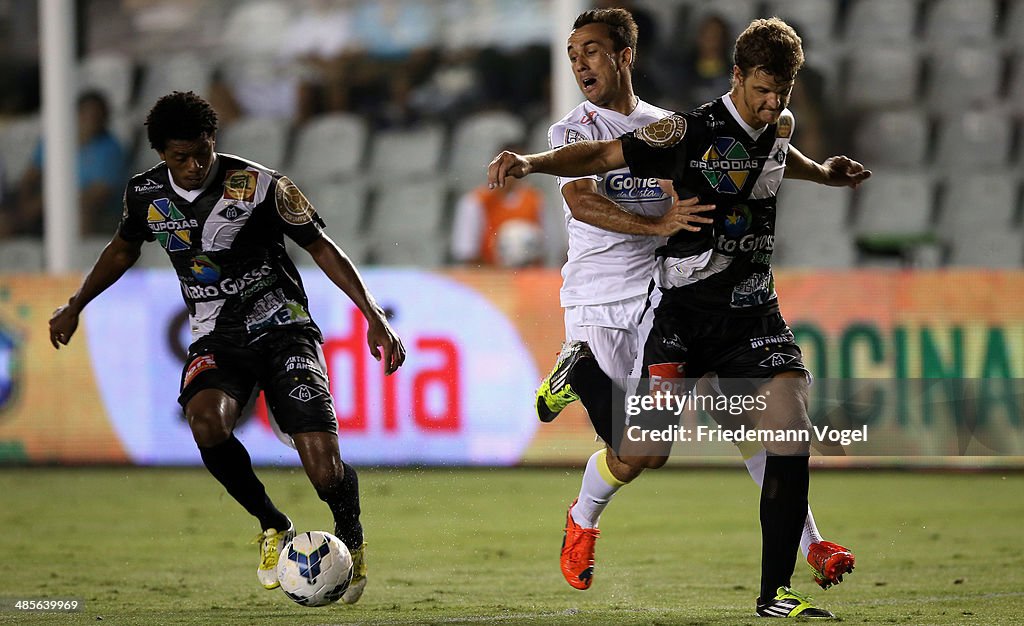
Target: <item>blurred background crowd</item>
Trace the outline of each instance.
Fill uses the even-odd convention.
[[[549,0],[79,0],[77,4],[79,81],[78,142],[82,227],[80,266],[86,268],[116,227],[126,177],[159,161],[145,140],[143,118],[157,97],[174,89],[193,89],[211,101],[221,116],[218,150],[242,155],[289,174],[328,221],[328,232],[360,263],[433,267],[449,265],[559,266],[565,254],[564,216],[554,178],[534,177],[497,198],[480,188],[487,162],[501,148],[546,149],[548,126],[568,111],[551,111],[551,75],[570,68],[551,41],[564,41],[572,24],[553,24]],[[1020,267],[1024,261],[1022,214],[1024,87],[1024,0],[625,0],[594,3],[595,7],[624,6],[633,12],[640,30],[634,82],[639,97],[665,108],[685,110],[727,92],[734,37],[752,18],[779,14],[802,35],[807,59],[790,103],[798,121],[794,144],[816,160],[844,152],[866,163],[876,176],[855,193],[796,183],[783,185],[775,264],[785,267]],[[0,1],[0,271],[43,269],[38,11],[34,0]],[[500,231],[487,213],[508,204],[518,211],[517,227]],[[142,264],[166,263],[149,253]]]

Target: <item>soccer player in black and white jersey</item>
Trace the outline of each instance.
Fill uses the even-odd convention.
[[[206,468],[260,524],[258,580],[267,590],[280,586],[275,569],[283,545],[296,534],[290,519],[274,505],[253,470],[248,453],[232,432],[255,387],[262,388],[278,427],[297,450],[309,480],[333,514],[336,535],[352,550],[354,577],[341,599],[348,604],[358,601],[366,585],[365,546],[361,522],[357,473],[340,455],[336,419],[321,345],[322,336],[311,316],[301,278],[285,250],[285,235],[304,247],[324,273],[350,298],[368,320],[367,347],[390,375],[404,363],[405,349],[350,260],[323,230],[324,223],[302,193],[287,176],[244,158],[216,152],[217,116],[213,108],[193,92],[176,92],[158,99],[146,118],[148,141],[163,161],[128,181],[120,227],[68,303],[56,310],[50,321],[50,340],[56,349],[70,342],[84,307],[114,283],[138,260],[142,244],[156,240],[166,251],[179,279],[181,292],[189,311],[193,339],[182,374],[179,400]]]
[[[789,143],[794,126],[793,114],[785,107],[803,57],[800,39],[788,25],[776,19],[754,21],[737,40],[731,92],[685,115],[672,115],[614,138],[575,142],[545,153],[523,156],[506,152],[495,157],[489,168],[489,183],[500,186],[506,177],[548,172],[561,177],[582,177],[628,168],[636,178],[671,179],[676,192],[715,206],[710,224],[678,231],[658,250],[653,273],[656,285],[641,323],[636,373],[646,379],[670,366],[691,384],[706,374],[762,380],[761,392],[774,392],[773,402],[760,418],[770,428],[808,429],[806,406],[808,376],[792,334],[779,313],[769,265],[774,238],[775,195],[784,175],[834,186],[857,186],[871,174],[862,165],[845,157],[832,157],[820,165],[806,158]],[[758,615],[785,617],[831,617],[830,613],[789,588],[802,531],[808,527],[808,446],[770,443],[761,465],[762,566],[761,593],[756,603]],[[617,487],[611,459],[630,468],[659,467],[667,460],[668,449],[635,451],[622,447],[591,459],[581,493],[599,513]],[[840,546],[818,541],[821,556],[840,556],[834,569],[808,555],[819,576],[836,578],[853,566],[852,555]],[[591,411],[580,365],[587,362],[585,350],[563,355],[563,361],[576,360],[566,377]],[[569,560],[582,561],[597,531],[587,531],[572,513],[580,501],[570,509],[566,535],[589,535]],[[595,91],[587,70],[574,64],[580,85],[588,96]],[[598,58],[623,62],[622,47],[594,51]],[[586,376],[597,379],[591,367]]]

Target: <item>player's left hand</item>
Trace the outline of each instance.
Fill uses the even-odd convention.
[[[822,165],[826,175],[825,183],[830,186],[843,186],[855,188],[870,177],[872,172],[868,170],[860,163],[845,156],[834,156],[827,159]]]
[[[402,341],[383,317],[382,319],[371,321],[367,333],[367,341],[371,355],[378,361],[382,361],[385,366],[386,375],[392,374],[405,362],[406,352]]]

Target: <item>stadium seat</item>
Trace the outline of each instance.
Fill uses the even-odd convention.
[[[33,237],[19,237],[7,239],[0,239],[0,273],[36,273],[45,270],[45,251],[42,239]]]
[[[360,181],[348,182],[322,182],[304,186],[304,193],[327,224],[327,230],[333,237],[348,240],[356,237],[362,232],[367,198],[367,187]]]
[[[936,0],[929,5],[925,20],[924,37],[931,46],[946,46],[954,42],[990,42],[996,22],[996,0]]]
[[[525,125],[521,118],[509,112],[486,112],[473,115],[464,119],[453,131],[453,143],[449,168],[450,172],[457,175],[468,175],[477,172],[483,180],[487,165],[495,155],[505,144],[525,141]]]
[[[873,47],[850,55],[849,60],[848,76],[846,82],[846,97],[851,106],[858,108],[886,108],[913,105],[918,97],[918,87],[920,71],[919,60],[915,53],[896,47]]]
[[[924,165],[927,158],[930,134],[930,124],[924,112],[916,108],[874,112],[865,115],[855,134],[855,158],[864,163],[870,168],[881,167],[918,167]]]
[[[856,263],[856,251],[848,228],[849,210],[853,193],[850,189],[831,188],[804,181],[785,181],[780,190],[776,221],[776,236],[773,260],[779,267],[836,269],[853,267]]]
[[[133,94],[134,79],[133,62],[128,56],[116,53],[102,53],[88,56],[82,60],[79,66],[79,92],[89,89],[99,90],[105,97],[111,109],[115,114],[127,110]]]
[[[1023,52],[1014,65],[1014,72],[1010,79],[1006,102],[1018,115],[1024,116],[1024,54]],[[1024,158],[1024,151],[1022,151],[1022,158]],[[1024,15],[1024,10],[1020,12]]]
[[[291,11],[286,3],[273,0],[261,0],[257,2],[237,2],[226,19],[219,39],[227,50],[228,56],[249,54],[266,57],[281,47],[291,15]]]
[[[445,133],[443,127],[436,125],[424,125],[408,130],[387,130],[377,131],[372,138],[369,165],[370,174],[373,179],[381,182],[394,179],[421,178],[437,173],[440,169],[444,145]]]
[[[798,33],[805,40],[804,47],[816,54],[833,45],[833,38],[837,17],[838,3],[829,1],[813,0],[771,0],[767,5],[767,15],[776,15],[784,19],[796,28]]]
[[[367,128],[363,119],[355,115],[347,113],[335,113],[315,117],[299,129],[296,140],[291,164],[287,169],[296,178],[300,177],[304,181],[315,181],[329,179],[336,179],[355,174],[362,163],[367,134]]]
[[[872,179],[863,185],[856,195],[855,228],[858,244],[865,249],[877,251],[897,251],[907,249],[919,244],[930,243],[935,239],[932,229],[933,196],[932,183],[929,175],[920,171],[897,169],[875,169]]]
[[[1005,17],[1000,15],[1000,21],[1004,23],[1004,39],[1016,52],[1020,52],[1024,41],[1024,2],[1017,1],[1008,3],[1008,13]]]
[[[949,171],[982,170],[1007,166],[1011,154],[1013,125],[1008,115],[1002,109],[981,109],[977,110],[967,110],[948,118],[937,126],[938,144],[936,155],[936,163]]]
[[[962,47],[952,46],[937,52],[931,60],[927,96],[929,107],[937,113],[943,113],[972,106],[986,105],[998,98],[1001,85],[1003,64],[1000,52],[995,48]]]
[[[41,123],[38,115],[30,115],[12,119],[0,128],[0,165],[2,169],[4,188],[13,189],[31,163],[32,157],[40,137]]]
[[[977,267],[1007,269],[1020,268],[1024,263],[1024,232],[1019,228],[998,230],[990,229],[980,231],[972,235],[970,239],[958,238],[952,242],[949,260],[950,265],[965,267]]]
[[[285,165],[285,158],[290,122],[284,119],[248,117],[240,119],[218,132],[217,152],[232,154],[258,163],[270,169],[282,169]]]
[[[939,218],[937,223],[939,232],[948,240],[959,238],[969,239],[985,231],[1002,231],[1012,229],[1015,225],[1018,201],[1020,197],[1018,183],[1012,170],[1003,169],[995,173],[977,173],[952,179],[938,194]]]
[[[849,7],[846,19],[845,39],[853,51],[864,49],[865,45],[882,43],[895,44],[905,44],[913,40],[917,15],[917,0],[853,0]]]
[[[143,72],[139,94],[137,100],[139,113],[138,117],[142,119],[158,98],[174,91],[193,91],[202,96],[207,97],[214,67],[209,60],[193,52],[180,52],[174,54],[153,58],[143,63]]]
[[[373,259],[379,263],[395,265],[420,265],[433,267],[443,263],[448,245],[448,233],[441,228],[445,212],[447,189],[444,181],[426,180],[425,181],[386,185],[379,190],[372,206],[372,218],[370,228]]]

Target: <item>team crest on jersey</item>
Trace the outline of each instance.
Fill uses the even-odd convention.
[[[674,114],[640,128],[636,130],[636,136],[650,146],[657,148],[666,148],[674,146],[680,142],[685,135],[687,125],[684,117]]]
[[[727,235],[734,238],[741,236],[750,229],[752,221],[752,214],[750,208],[745,204],[739,204],[730,208],[728,213],[723,220],[723,227]]]
[[[278,212],[282,219],[289,224],[296,225],[303,225],[312,221],[314,212],[313,208],[309,201],[293,182],[286,176],[282,176],[278,182],[275,197]]]
[[[782,114],[777,123],[776,137],[785,139],[791,137],[793,126],[793,116],[786,114]]]
[[[223,199],[250,202],[254,200],[257,186],[257,174],[249,170],[230,170],[225,174]]]
[[[165,198],[156,199],[149,205],[147,217],[148,225],[158,241],[168,252],[176,252],[191,249],[191,233],[190,228],[198,227],[198,221],[193,218],[186,218],[169,199]]]
[[[742,143],[731,137],[721,136],[715,138],[713,143],[707,149],[700,160],[691,161],[690,166],[701,170],[703,175],[711,186],[721,193],[736,194],[742,189],[752,170],[760,169],[761,163],[756,159],[752,158]]]

